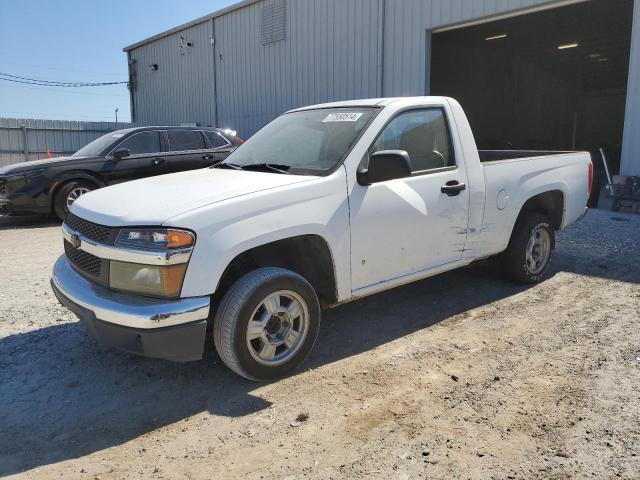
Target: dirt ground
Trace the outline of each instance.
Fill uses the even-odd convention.
[[[58,225],[6,222],[0,229],[0,475],[19,478],[154,479],[242,479],[595,478],[640,479],[640,216],[592,210],[582,222],[559,234],[551,278],[531,289],[512,285],[489,266],[476,266],[409,285],[325,312],[316,350],[295,376],[270,384],[252,384],[229,372],[219,361],[209,341],[206,360],[189,364],[174,364],[103,349],[86,336],[74,317],[56,302],[48,284],[50,268],[62,249]]]

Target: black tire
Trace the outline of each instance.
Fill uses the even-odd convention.
[[[296,273],[282,268],[268,267],[257,269],[248,273],[235,282],[222,298],[214,318],[213,333],[216,350],[225,364],[236,373],[250,380],[259,381],[273,380],[285,376],[293,371],[308,355],[313,347],[320,328],[320,305],[315,291],[308,281]],[[291,349],[291,357],[284,363],[276,365],[264,365],[255,358],[256,351],[251,352],[252,345],[247,338],[248,327],[255,310],[264,307],[263,300],[276,292],[287,291],[295,293],[306,306],[305,336],[300,339],[297,349]],[[291,321],[303,322],[302,317]],[[260,337],[257,342],[265,342]],[[281,319],[277,318],[278,326]],[[264,316],[270,316],[265,311]]]
[[[53,204],[53,210],[55,215],[61,220],[63,220],[68,212],[68,198],[73,191],[79,189],[85,189],[89,191],[96,189],[95,185],[87,181],[81,180],[72,180],[65,183],[57,189],[54,195]]]
[[[519,283],[528,284],[533,284],[541,282],[545,277],[552,257],[555,250],[555,232],[547,217],[540,214],[533,213],[521,216],[516,223],[507,249],[502,253],[500,258],[502,266],[505,272],[509,277]],[[540,229],[545,231],[548,236],[549,244],[549,253],[544,262],[540,262],[533,271],[527,262],[527,249],[531,238],[534,232],[540,232]]]

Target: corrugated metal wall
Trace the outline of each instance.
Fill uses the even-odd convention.
[[[427,58],[431,50],[426,48],[430,38],[427,32],[444,26],[497,15],[516,10],[533,7],[544,4],[559,3],[555,0],[386,0],[385,15],[384,82],[384,96],[423,95],[429,92],[429,75],[430,60]]]
[[[286,25],[285,40],[263,45],[261,39],[261,15],[263,2],[257,3],[215,19],[216,43],[216,62],[218,97],[218,125],[236,128],[242,135],[247,136],[284,111],[294,107],[334,100],[379,96],[378,73],[381,36],[380,19],[380,1],[362,0],[289,0],[286,5]]]
[[[640,175],[640,0],[635,0],[634,5],[634,20],[632,32],[632,38],[626,106],[622,156],[620,173],[623,175]]]
[[[0,166],[32,160],[47,158],[47,150],[54,156],[70,155],[95,139],[111,131],[133,127],[131,123],[99,122],[89,122],[54,120],[4,118],[0,118]]]
[[[428,89],[427,30],[444,25],[557,1],[547,0],[287,0],[285,41],[263,44],[261,36],[262,8],[274,0],[264,0],[237,9],[129,51],[135,65],[137,86],[134,92],[135,120],[141,124],[176,124],[185,123],[214,124],[237,129],[241,135],[249,136],[274,117],[288,109],[303,105],[335,100],[396,95],[423,95]],[[193,47],[180,48],[182,42],[192,41]],[[150,70],[149,65],[158,65],[158,70]],[[217,110],[214,93],[217,89]],[[210,43],[215,35],[215,47]]]
[[[135,121],[140,124],[149,125],[169,125],[198,122],[204,125],[212,125],[215,120],[215,110],[213,58],[214,52],[212,22],[207,21],[153,42],[131,52],[131,57],[135,62],[136,87],[134,100],[135,106]],[[157,70],[151,70],[150,65],[157,65]]]

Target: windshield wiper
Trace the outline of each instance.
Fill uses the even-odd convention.
[[[230,168],[236,170],[243,170],[242,166],[231,163],[225,162],[220,162],[211,166],[210,168]]]
[[[221,162],[211,166],[211,168],[231,168],[237,170],[265,170],[274,172],[282,174],[289,174],[288,169],[290,169],[290,165],[284,165],[268,163],[257,163],[244,165],[240,165],[227,162]]]
[[[289,174],[288,170],[291,168],[289,165],[284,165],[268,163],[257,163],[253,164],[244,165],[241,167],[245,170],[267,170],[283,174]]]

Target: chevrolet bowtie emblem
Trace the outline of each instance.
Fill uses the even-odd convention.
[[[70,238],[70,242],[73,246],[75,248],[79,248],[81,244],[81,242],[80,237],[76,234],[72,234]]]

